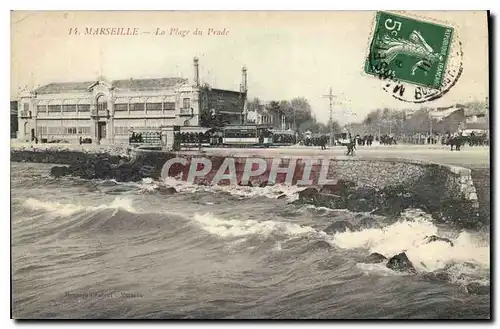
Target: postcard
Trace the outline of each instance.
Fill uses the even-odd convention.
[[[490,19],[488,11],[383,11],[12,11],[11,16],[11,318],[24,319],[490,319],[490,123],[489,119]]]

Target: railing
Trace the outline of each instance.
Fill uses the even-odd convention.
[[[105,117],[109,117],[110,115],[110,114],[109,110],[102,110],[98,111],[97,109],[92,109],[91,112],[91,116],[95,117],[96,116]]]
[[[23,118],[31,118],[32,116],[31,117],[31,112],[29,111],[21,111],[20,113],[20,117]]]
[[[189,108],[181,108],[180,111],[180,115],[193,115],[193,109]]]

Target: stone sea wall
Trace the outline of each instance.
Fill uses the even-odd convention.
[[[85,178],[114,179],[121,181],[132,180],[137,181],[147,177],[158,179],[166,175],[186,180],[190,178],[190,170],[192,162],[200,162],[195,169],[201,171],[208,162],[210,168],[206,168],[206,173],[194,178],[193,184],[212,184],[217,179],[219,184],[239,184],[257,187],[272,184],[288,183],[307,186],[306,190],[300,196],[299,201],[329,207],[396,215],[405,208],[418,207],[446,221],[476,222],[478,204],[477,195],[469,169],[400,158],[388,159],[356,157],[305,158],[295,157],[272,158],[208,156],[203,154],[144,151],[131,155],[87,152],[64,150],[11,149],[11,161],[49,163],[68,165],[68,168],[54,168],[53,176],[71,175]],[[164,166],[167,161],[180,158],[185,159],[185,164],[173,163],[166,173]],[[235,172],[234,179],[218,179],[222,173]],[[273,174],[273,168],[289,168],[292,167],[288,173],[278,172]],[[261,167],[259,175],[249,177],[244,174],[250,170],[258,171]],[[317,161],[312,166],[307,161]],[[308,178],[312,182],[304,183]]]
[[[298,157],[283,157],[275,164],[280,167],[289,168],[291,161],[296,163],[291,182],[294,186],[304,178],[304,169],[307,160],[328,163],[326,178],[333,181],[340,180],[354,182],[357,187],[366,187],[380,189],[389,186],[394,186],[402,184],[410,186],[422,185],[439,191],[448,198],[465,199],[477,203],[477,194],[471,176],[471,170],[464,168],[401,158],[383,159],[340,156],[329,158],[313,158],[305,159]],[[176,157],[186,158],[188,165],[172,165],[168,175],[186,180],[189,174],[189,165],[193,158],[207,158],[212,165],[211,171],[202,178],[195,178],[195,183],[209,184],[227,157],[194,155],[165,153],[159,163],[164,163],[169,159]],[[258,157],[266,162],[266,171],[260,175],[251,177],[249,180],[252,186],[258,186],[268,181],[274,158],[266,158]],[[237,183],[241,180],[247,161],[252,161],[253,157],[238,157],[234,159]],[[310,177],[314,185],[318,184],[321,168],[321,164],[312,165]],[[277,173],[275,183],[284,183],[287,174]],[[148,159],[150,155],[144,157],[151,166],[156,160]],[[229,180],[219,180],[219,184],[230,184]],[[202,170],[203,165],[199,165],[197,170]],[[256,170],[254,164],[251,169]]]

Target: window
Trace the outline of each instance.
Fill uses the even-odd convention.
[[[47,130],[48,130],[48,134],[55,135],[57,135],[62,134],[63,130],[62,131],[63,127],[48,127]]]
[[[80,134],[89,135],[90,133],[90,127],[79,127],[78,130],[78,134]]]
[[[46,105],[38,105],[37,107],[37,111],[38,113],[42,112],[46,112]]]
[[[191,107],[190,104],[190,98],[184,98],[183,101],[183,109],[189,109]]]
[[[65,130],[65,134],[67,134],[72,135],[77,134],[77,128],[75,127],[66,127]]]
[[[39,135],[44,136],[42,135],[47,135],[47,127],[41,126],[40,127],[39,125],[38,130]]]
[[[164,102],[164,110],[175,110],[175,102]]]
[[[28,103],[24,103],[24,109],[25,113],[28,113],[29,109],[29,104]]]
[[[48,112],[50,112],[54,113],[59,112],[60,114],[61,110],[61,106],[59,105],[48,105]]]
[[[130,103],[130,111],[144,111],[144,103]]]
[[[146,110],[157,110],[161,111],[162,109],[162,103],[146,103]]]
[[[115,104],[115,111],[128,111],[128,104]]]
[[[89,112],[90,110],[90,104],[78,104],[78,111],[81,112]]]
[[[256,136],[256,130],[251,129],[231,130],[229,129],[224,132],[224,136],[228,138],[255,138]]]
[[[76,112],[76,105],[63,105],[62,108],[63,108],[63,112]]]
[[[103,97],[102,95],[98,97],[97,102],[97,110],[100,111],[106,111],[107,109],[107,101],[104,96]]]
[[[117,135],[128,135],[129,133],[129,127],[114,127],[114,134]]]

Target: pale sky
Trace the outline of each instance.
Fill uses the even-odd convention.
[[[53,82],[86,81],[96,80],[101,74],[108,79],[147,78],[178,76],[193,79],[192,58],[197,55],[200,61],[200,80],[218,88],[239,90],[242,66],[247,66],[249,98],[258,97],[264,101],[290,99],[297,97],[307,97],[318,120],[325,122],[329,116],[329,100],[321,98],[331,87],[343,103],[335,107],[334,119],[345,123],[347,119],[341,115],[340,108],[348,108],[357,115],[350,117],[350,121],[361,121],[370,110],[381,107],[404,108],[418,108],[423,105],[414,105],[396,100],[382,90],[382,81],[363,73],[363,66],[369,45],[375,12],[364,11],[306,12],[93,12],[13,12],[11,18],[12,34],[11,97],[16,97],[17,91],[26,85],[30,88]],[[463,44],[463,74],[455,86],[444,97],[423,106],[445,106],[473,100],[484,100],[488,93],[488,36],[486,12],[417,12],[421,16],[453,24]],[[84,35],[85,27],[100,28],[138,28],[138,36]],[[171,28],[191,31],[186,37],[169,35]],[[228,31],[227,35],[207,36],[209,28]],[[81,35],[69,35],[70,28],[78,28]],[[203,30],[203,36],[192,35],[195,28]],[[157,29],[165,30],[166,35],[154,35]]]

